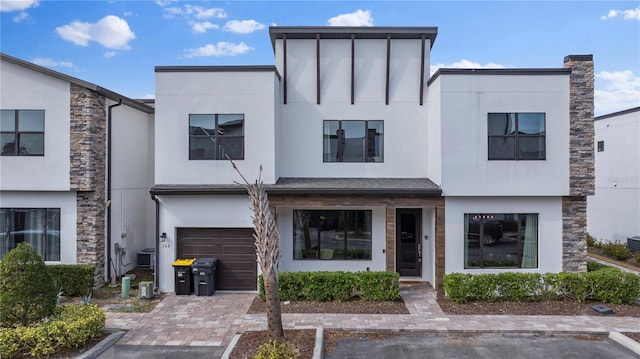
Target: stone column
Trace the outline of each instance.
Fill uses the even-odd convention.
[[[564,67],[572,70],[570,77],[570,137],[569,141],[570,155],[570,182],[569,197],[563,197],[562,205],[563,217],[563,271],[586,271],[587,248],[586,243],[586,200],[588,195],[594,195],[595,188],[594,155],[594,67],[592,55],[569,55],[564,58]]]
[[[106,195],[105,178],[106,166],[105,162],[106,140],[106,99],[99,95],[85,88],[71,84],[70,124],[70,184],[71,190],[76,190],[77,206],[77,243],[76,260],[78,264],[87,264],[95,267],[95,278],[96,284],[104,283],[105,265],[105,199]]]

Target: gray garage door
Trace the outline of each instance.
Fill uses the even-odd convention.
[[[177,232],[177,258],[193,258],[214,257],[218,258],[215,280],[217,290],[257,290],[257,266],[253,235],[253,229],[239,228],[179,228]]]

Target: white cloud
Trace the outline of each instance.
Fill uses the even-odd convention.
[[[360,9],[352,13],[338,15],[329,19],[327,23],[331,26],[373,26],[373,22],[374,20],[371,16],[371,12],[368,10],[365,11]]]
[[[462,60],[447,64],[442,63],[432,64],[430,67],[430,74],[432,75],[440,68],[457,68],[476,69],[491,68],[495,69],[500,68],[506,68],[507,66],[490,62],[484,65],[466,59],[462,59]]]
[[[57,33],[64,39],[80,46],[88,46],[89,41],[93,41],[97,42],[104,47],[110,49],[129,49],[129,41],[135,39],[135,35],[130,29],[126,21],[114,15],[107,15],[96,23],[91,23],[75,21],[70,24],[61,26],[56,28]]]
[[[177,2],[177,0],[156,0],[155,2],[158,6],[163,7],[167,6],[175,2]]]
[[[125,11],[123,14],[124,17],[129,17],[133,15],[133,12],[129,11]]]
[[[640,22],[640,7],[638,8],[626,10],[618,10],[612,9],[605,15],[600,18],[603,20],[605,20],[617,17],[621,15],[624,19],[629,20],[639,20]]]
[[[216,18],[220,19],[228,17],[226,13],[223,8],[205,8],[201,6],[187,4],[181,7],[180,6],[164,7],[165,17],[170,18],[177,16],[182,16],[189,20],[189,19],[193,19],[204,20]]]
[[[23,11],[24,12],[21,12],[17,15],[13,17],[13,21],[17,23],[19,23],[25,20],[30,18],[30,15],[27,13]]]
[[[57,67],[70,68],[74,68],[75,66],[72,62],[66,61],[56,61],[50,58],[36,57],[38,58],[33,58],[31,62],[37,65],[47,67]]]
[[[234,56],[244,54],[254,49],[250,47],[243,42],[237,44],[226,42],[219,42],[215,44],[208,44],[202,47],[194,49],[186,49],[185,54],[186,58],[201,57],[207,57]]]
[[[257,31],[265,29],[265,25],[254,20],[231,20],[226,23],[223,29],[225,31],[231,32],[237,34],[248,34]]]
[[[39,4],[39,0],[0,0],[0,11],[5,12],[15,11],[17,10],[21,11],[33,7],[37,7]]]
[[[595,111],[596,115],[601,115],[640,106],[640,75],[634,73],[630,70],[625,70],[621,71],[602,71],[595,75],[596,79],[601,80],[596,83],[604,82],[604,86],[599,86],[595,91]]]
[[[220,27],[219,26],[210,22],[206,21],[204,22],[197,22],[191,23],[191,26],[194,33],[203,33],[207,31],[209,29],[217,29]]]
[[[106,52],[105,52],[103,56],[106,58],[110,58],[115,57],[117,53],[115,52],[117,51],[108,51]]]

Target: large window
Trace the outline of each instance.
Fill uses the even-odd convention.
[[[538,214],[464,214],[464,268],[538,268]]]
[[[44,156],[44,110],[1,110],[0,125],[0,154],[3,156]]]
[[[488,160],[544,160],[546,157],[545,138],[545,113],[488,113]]]
[[[189,117],[189,160],[224,160],[228,157],[232,159],[244,159],[244,114],[191,114]]]
[[[293,221],[294,259],[335,259],[354,260],[371,259],[371,247],[372,237],[371,233],[372,223],[372,212],[368,210],[293,210]]]
[[[43,259],[47,261],[60,261],[60,208],[0,208],[0,260],[6,256],[9,251],[13,249],[21,242],[28,242]]]
[[[337,120],[324,120],[323,143],[323,162],[383,162],[383,121],[361,121],[351,120],[347,121]]]

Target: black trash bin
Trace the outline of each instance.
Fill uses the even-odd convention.
[[[196,296],[212,296],[215,292],[215,274],[217,262],[217,258],[199,258],[191,265],[193,272],[195,292]]]
[[[178,259],[173,262],[173,264],[175,275],[175,295],[190,295],[193,291],[193,279],[191,273],[191,265],[196,259]]]

